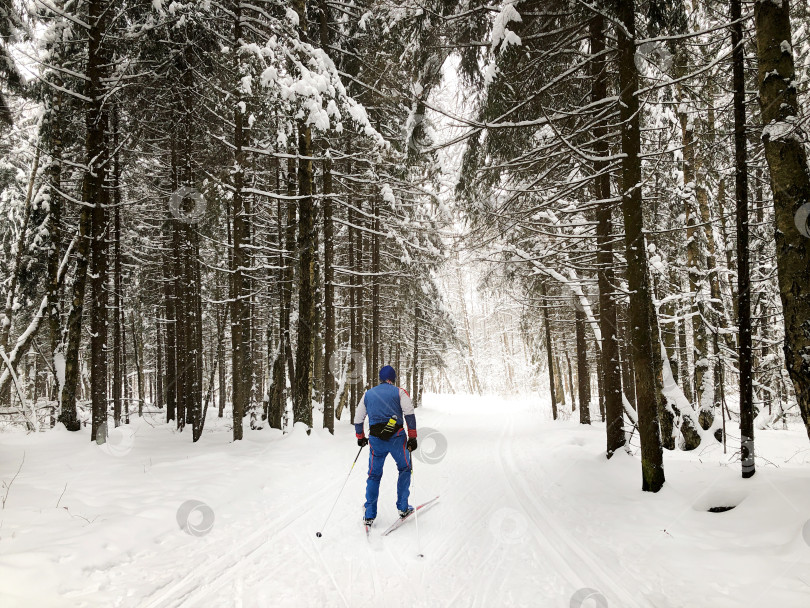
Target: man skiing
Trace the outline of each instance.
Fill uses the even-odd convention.
[[[416,422],[412,400],[405,390],[394,385],[396,378],[396,371],[390,366],[386,365],[379,372],[380,384],[366,391],[360,401],[355,413],[354,422],[358,446],[370,445],[369,473],[367,483],[364,522],[367,526],[371,525],[376,517],[379,489],[385,458],[389,454],[393,457],[399,471],[397,486],[397,508],[401,517],[407,517],[415,510],[408,503],[411,475],[411,452],[417,448]],[[369,419],[369,439],[364,435],[364,422],[367,415]],[[403,420],[407,425],[407,436],[403,427]]]

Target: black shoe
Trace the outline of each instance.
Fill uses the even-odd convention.
[[[414,512],[414,508],[411,506],[407,506],[409,507],[405,510],[401,510],[400,509],[399,514],[401,518],[404,518],[408,516]]]
[[[375,519],[376,518],[364,518],[363,523],[367,526],[371,526],[373,523]]]

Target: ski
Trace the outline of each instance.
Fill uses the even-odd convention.
[[[396,521],[387,529],[382,533],[382,536],[386,536],[395,530],[408,520],[413,516],[413,514],[420,510],[425,510],[433,506],[437,503],[439,496],[436,497],[426,502],[415,507],[413,513],[403,518],[401,518]]]
[[[383,550],[382,541],[381,537],[376,533],[372,529],[374,525],[373,523],[370,525],[364,525],[366,532],[366,538],[369,550],[374,552],[378,552]]]

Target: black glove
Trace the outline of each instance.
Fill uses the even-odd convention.
[[[407,442],[406,446],[409,452],[414,452],[417,448],[417,439],[414,437],[412,437],[407,440]]]
[[[357,438],[357,443],[360,448],[365,447],[369,442],[368,438],[364,437]]]

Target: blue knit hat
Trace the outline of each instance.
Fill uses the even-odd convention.
[[[396,379],[396,373],[393,367],[386,365],[380,369],[379,376],[380,380],[383,382],[389,381],[394,382]]]

